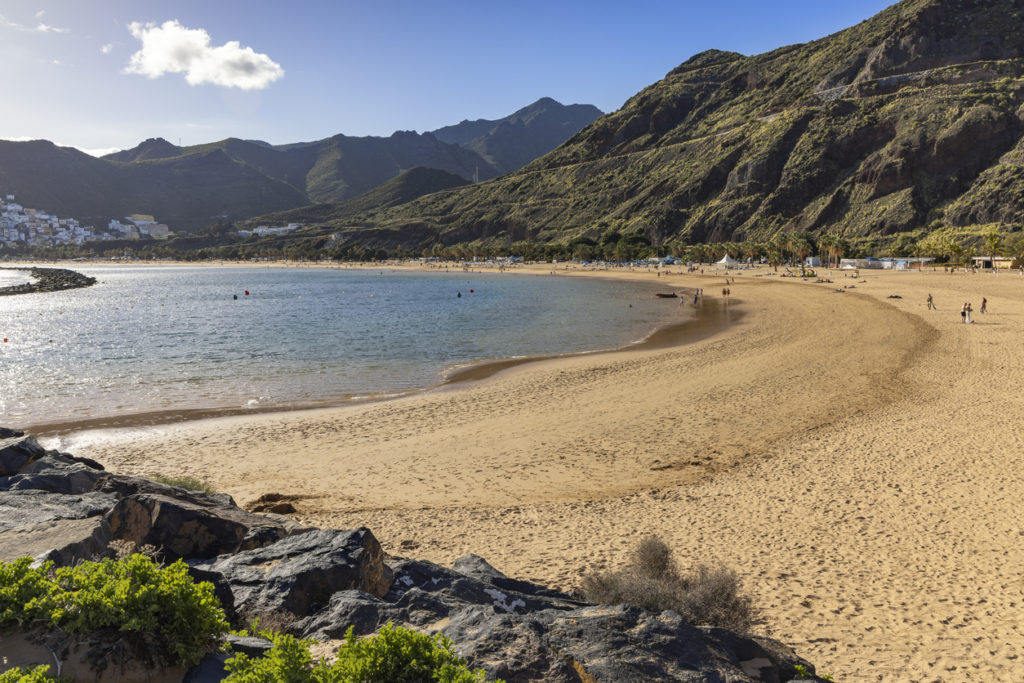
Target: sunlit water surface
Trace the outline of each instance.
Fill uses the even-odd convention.
[[[32,426],[172,411],[293,407],[336,404],[364,397],[387,395],[436,384],[447,368],[482,360],[616,348],[640,339],[660,324],[680,319],[683,308],[652,297],[652,286],[588,279],[489,273],[421,273],[313,268],[126,266],[77,269],[100,280],[96,286],[63,292],[0,297],[0,375],[0,426]],[[27,281],[27,274],[0,270],[0,286]]]

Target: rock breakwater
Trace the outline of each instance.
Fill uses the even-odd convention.
[[[294,635],[321,640],[340,638],[351,625],[359,635],[371,634],[390,622],[429,633],[441,633],[453,639],[457,654],[487,672],[488,680],[575,682],[582,680],[737,681],[782,682],[804,677],[815,669],[776,640],[690,624],[674,612],[651,613],[631,606],[593,605],[565,593],[507,577],[475,554],[461,558],[451,567],[386,554],[369,529],[339,530],[310,528],[282,515],[250,512],[238,507],[229,495],[204,493],[136,477],[112,474],[95,461],[43,448],[32,436],[0,427],[0,561],[28,556],[66,566],[85,560],[114,556],[119,549],[145,547],[160,559],[184,559],[195,580],[211,582],[230,619],[239,627],[256,616]],[[32,639],[21,633],[0,631],[1,669],[33,662]],[[222,666],[229,654],[212,653],[191,671],[167,675],[159,680],[219,681],[226,675]],[[89,672],[88,680],[127,681],[115,671]],[[75,654],[42,649],[38,665]],[[258,656],[261,648],[229,640],[230,648],[246,647]]]
[[[0,288],[0,296],[44,292],[50,292],[87,287],[93,285],[97,282],[96,278],[73,271],[65,269],[34,267],[36,268],[2,268],[6,270],[21,270],[29,272],[30,276],[34,281],[16,285]]]

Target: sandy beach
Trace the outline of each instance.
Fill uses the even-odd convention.
[[[658,281],[667,289],[706,287],[708,305],[727,306],[743,315],[727,328],[689,345],[550,359],[504,369],[485,378],[383,402],[309,411],[234,417],[146,428],[130,438],[86,439],[72,451],[100,460],[115,472],[197,476],[244,504],[267,492],[294,496],[299,520],[330,528],[370,527],[388,552],[448,564],[463,553],[478,553],[508,575],[571,589],[586,571],[617,566],[640,537],[657,533],[674,549],[679,564],[722,563],[736,569],[767,619],[762,631],[787,643],[824,672],[844,681],[1024,681],[1024,541],[1024,476],[1020,468],[1024,398],[1017,381],[1024,369],[1024,278],[1013,274],[949,274],[938,272],[862,272],[856,280],[833,270],[831,284],[784,279],[759,270],[736,275],[729,301],[722,301],[723,275],[677,274]],[[960,307],[972,301],[976,323],[961,324]],[[611,274],[655,281],[653,272]],[[984,295],[990,312],[977,312]],[[938,310],[925,308],[931,292]]]

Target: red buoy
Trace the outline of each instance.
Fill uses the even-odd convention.
[[[8,342],[8,339],[7,338],[3,338],[3,342],[6,343]]]
[[[470,293],[474,293],[475,290],[471,289],[470,288]]]
[[[245,290],[244,293],[247,296],[251,293],[247,290]]]

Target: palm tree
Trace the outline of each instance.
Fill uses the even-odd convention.
[[[990,257],[994,274],[998,274],[996,268],[995,260],[994,259],[997,254],[1002,255],[1003,243],[1003,238],[997,231],[993,230],[985,235],[985,241]]]
[[[832,258],[834,254],[833,248],[837,238],[833,235],[825,234],[820,237],[818,241],[819,250],[819,254],[826,254],[826,268],[832,268]]]
[[[748,262],[752,262],[754,258],[760,256],[761,250],[760,245],[750,240],[746,240],[739,247],[741,254],[745,257]]]
[[[766,255],[769,263],[773,268],[776,273],[778,268],[784,261],[783,240],[773,239],[766,245]]]
[[[808,256],[812,251],[812,247],[810,241],[803,236],[795,236],[791,241],[791,248],[793,252],[799,260],[800,265],[801,275],[805,275],[805,263]]]
[[[849,249],[849,243],[843,238],[837,236],[832,248],[836,258],[837,268],[841,262],[843,256]]]
[[[782,233],[776,233],[769,242],[769,249],[772,253],[771,257],[777,257],[777,262],[773,264],[777,272],[778,265],[780,265],[785,262],[785,257],[786,251],[789,245],[789,240],[787,236]]]

